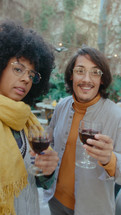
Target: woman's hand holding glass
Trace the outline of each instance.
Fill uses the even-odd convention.
[[[45,175],[49,175],[54,171],[56,167],[58,162],[58,158],[57,153],[49,148],[48,148],[50,143],[52,140],[52,130],[48,127],[45,128],[44,131],[40,130],[36,125],[29,127],[29,133],[28,137],[30,144],[31,148],[30,152],[33,159],[34,158],[32,161],[32,165],[30,165],[29,170],[30,173],[37,176]]]
[[[44,154],[38,155],[35,157],[35,160],[34,165],[40,169],[42,171],[43,175],[48,175],[52,174],[55,170],[57,166],[59,160],[58,155],[58,153],[56,151],[49,149],[43,151]],[[33,155],[35,155],[34,153]]]

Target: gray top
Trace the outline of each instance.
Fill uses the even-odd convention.
[[[16,214],[17,215],[38,215],[40,214],[38,198],[38,193],[36,184],[35,179],[36,178],[32,175],[28,174],[28,183],[27,187],[23,189],[21,193],[18,197],[19,198],[15,198],[14,203]],[[30,160],[29,145],[26,137],[27,146],[27,150],[26,154],[24,158],[24,162],[26,167],[27,170],[29,165],[31,162]],[[23,142],[24,140],[22,133],[21,131],[21,135]]]
[[[113,139],[114,143],[114,153],[116,154],[117,160],[116,172],[115,177],[110,177],[104,169],[104,168],[99,166],[95,159],[97,165],[95,169],[89,170],[77,167],[75,169],[75,201],[76,199],[75,206],[75,215],[114,215],[115,213],[114,185],[114,182],[117,181],[117,183],[121,184],[121,108],[119,107],[113,102],[108,99],[101,98],[97,103],[87,108],[86,115],[85,113],[84,119],[89,120],[100,122],[102,123],[103,127],[102,133],[108,135]],[[54,131],[53,136],[54,134],[54,149],[58,152],[60,160],[57,168],[56,169],[55,177],[55,181],[52,187],[48,190],[44,192],[44,198],[46,202],[51,199],[55,192],[56,184],[57,179],[62,158],[65,148],[68,136],[72,122],[74,111],[72,104],[74,101],[71,95],[60,102],[55,109],[50,125]],[[80,146],[80,141],[78,137],[76,145],[76,159],[79,159],[84,149]]]

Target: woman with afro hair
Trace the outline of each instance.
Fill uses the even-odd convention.
[[[58,162],[58,156],[56,152],[49,149],[45,150],[43,154],[39,155],[35,158],[35,165],[46,174],[43,176],[36,177],[28,172],[28,165],[31,160],[31,156],[29,152],[29,143],[27,138],[29,125],[37,124],[40,129],[43,129],[39,123],[36,117],[32,114],[30,106],[33,104],[35,98],[46,93],[48,88],[50,75],[54,65],[54,57],[52,49],[49,44],[46,43],[41,36],[31,29],[24,28],[19,24],[9,20],[7,20],[0,23],[0,215],[34,215],[40,215],[38,196],[36,183],[39,183],[39,186],[46,188],[53,182],[54,174],[53,174]]]

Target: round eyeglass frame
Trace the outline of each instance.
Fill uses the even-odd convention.
[[[92,73],[92,69],[91,71],[84,70],[83,68],[78,67],[74,67],[73,69],[73,73],[74,71],[77,75],[81,77],[85,75],[87,71],[88,72],[89,72],[90,75],[91,73],[91,77],[96,77],[94,78],[98,77],[96,78],[102,77],[103,73],[100,69],[97,69],[97,70],[99,73],[95,75]],[[79,69],[83,69],[83,73],[82,74],[77,72],[79,71],[77,70],[81,70]]]
[[[24,65],[23,65],[16,61],[17,62],[13,62],[11,63],[12,67],[12,71],[13,71],[15,75],[20,76],[20,77],[25,74],[26,71],[29,71],[29,73],[31,72],[31,70],[30,70],[26,68],[24,68]],[[41,78],[41,74],[35,71],[32,71],[32,72],[36,75],[32,78],[31,79],[33,84],[38,84],[40,82]],[[23,70],[22,71],[24,72],[20,73],[15,72],[14,67],[15,65],[19,65],[18,64],[23,67]],[[28,74],[28,75],[30,79],[30,74],[29,74]]]

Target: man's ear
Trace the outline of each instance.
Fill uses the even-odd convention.
[[[70,78],[70,80],[73,80],[73,73]]]
[[[101,85],[103,85],[103,81],[101,79]]]

